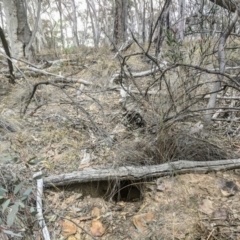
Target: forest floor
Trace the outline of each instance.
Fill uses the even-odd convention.
[[[174,160],[216,160],[236,158],[240,155],[239,137],[231,137],[226,131],[228,123],[222,127],[217,123],[207,132],[194,134],[200,118],[189,121],[180,121],[162,133],[163,141],[159,140],[157,123],[162,121],[154,119],[154,114],[149,113],[145,115],[146,123],[151,123],[148,130],[128,127],[124,121],[124,110],[120,103],[119,85],[111,83],[110,79],[120,68],[118,59],[114,57],[114,53],[102,49],[98,50],[85,48],[81,52],[57,57],[69,60],[61,64],[44,69],[49,72],[87,81],[92,84],[84,86],[80,83],[44,84],[38,87],[24,115],[23,113],[31,90],[29,85],[52,80],[54,76],[46,75],[33,76],[24,70],[25,77],[18,80],[14,86],[9,85],[6,78],[2,77],[0,91],[0,154],[1,164],[6,166],[21,180],[29,180],[35,172],[40,170],[47,176],[69,173],[89,167],[98,168],[102,166],[108,167],[152,165]],[[148,179],[137,182],[126,181],[122,182],[92,182],[49,188],[44,190],[44,217],[52,239],[66,239],[70,240],[89,239],[157,239],[240,239],[240,171],[236,169],[230,171],[212,172],[205,174],[192,173]],[[133,72],[149,71],[150,65],[141,58],[134,58],[128,62]],[[192,132],[194,139],[201,139],[201,144],[198,145],[185,135]],[[36,221],[31,228],[34,236],[40,235]],[[185,142],[183,147],[176,151],[176,141]],[[143,105],[149,110],[151,104],[146,101]],[[106,133],[113,141],[105,140]],[[140,86],[144,88],[145,76]],[[170,140],[179,133],[177,140]],[[17,160],[16,164],[11,160]]]

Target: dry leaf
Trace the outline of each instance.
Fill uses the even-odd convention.
[[[166,189],[166,187],[164,183],[157,185],[157,191],[159,191],[164,192]]]
[[[92,221],[92,225],[90,229],[92,235],[96,237],[100,237],[105,233],[105,229],[100,221],[99,221],[95,219],[93,220]]]
[[[68,237],[66,236],[74,235],[76,233],[77,229],[76,225],[72,222],[66,219],[65,219],[61,221],[60,224],[62,228],[61,231],[63,236]]]
[[[68,240],[77,240],[77,238],[73,236],[71,236],[66,239]]]
[[[229,197],[234,195],[234,194],[225,190],[221,189],[221,192],[224,197]]]
[[[133,222],[136,228],[142,232],[145,232],[147,228],[146,223],[147,223],[153,220],[154,216],[154,213],[152,212],[148,212],[148,213],[137,215],[133,217]]]
[[[69,197],[68,197],[64,202],[66,206],[71,205],[76,201],[76,197],[77,196],[73,195]]]
[[[92,217],[97,218],[101,217],[100,216],[100,209],[96,207],[93,208],[91,213]]]
[[[83,239],[82,234],[81,236],[81,232],[79,232],[75,234],[75,236],[76,240],[80,240]]]
[[[202,204],[200,206],[199,210],[204,213],[208,215],[211,215],[213,212],[213,205],[212,201],[208,199],[204,199],[202,202]]]

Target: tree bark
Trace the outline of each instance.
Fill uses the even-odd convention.
[[[167,17],[169,12],[169,8],[171,3],[171,0],[165,0],[165,2],[160,14],[156,23],[153,29],[152,35],[155,31],[158,25],[158,32],[156,40],[156,52],[155,50],[156,57],[160,52],[161,48],[164,38],[164,27],[166,30],[167,22]]]
[[[62,46],[63,50],[65,48],[65,44],[63,31],[64,27],[63,29],[63,24],[62,9],[62,0],[57,0],[56,3],[59,13],[60,20],[60,24],[61,38]]]
[[[118,46],[126,41],[127,35],[127,20],[128,4],[128,0],[115,0],[115,11],[114,28],[114,32],[113,37],[115,46],[119,47]]]
[[[89,0],[86,0],[90,17],[92,26],[93,38],[95,48],[96,47],[98,47],[100,39],[100,16],[97,15],[97,10],[96,12],[95,4]]]
[[[78,33],[77,20],[76,9],[75,0],[70,1],[72,2],[73,19],[73,44],[75,47],[79,47],[80,46],[78,37]]]
[[[5,37],[5,35],[2,28],[0,26],[0,36],[2,43],[3,47],[8,58],[7,59],[8,64],[9,68],[10,78],[9,82],[12,84],[15,84],[15,77],[13,71],[14,69],[13,68],[12,59],[11,61],[11,56],[8,45],[7,41]]]
[[[40,17],[41,7],[41,0],[38,0],[37,15],[35,21],[33,32],[32,31],[31,37],[25,48],[25,52],[28,53],[30,53],[30,49],[32,48],[33,43],[35,39],[36,34],[38,29]],[[31,59],[34,60],[36,59]],[[30,56],[31,58],[31,55]]]
[[[142,12],[143,10],[142,15],[142,40],[144,44],[146,40],[146,2],[147,1],[143,0],[143,7]]]
[[[185,16],[186,8],[186,4],[185,0],[179,0],[179,16],[180,20],[178,26],[178,28],[177,37],[180,42],[183,41],[184,37],[185,25]]]
[[[30,30],[28,23],[27,16],[27,12],[24,0],[3,0],[4,8],[4,9],[6,16],[7,21],[12,24],[7,24],[7,28],[11,49],[12,57],[18,58],[19,59],[25,57],[29,60],[31,61],[35,59],[35,57],[34,50],[32,46],[26,51],[26,47],[29,43],[31,38],[32,33]]]

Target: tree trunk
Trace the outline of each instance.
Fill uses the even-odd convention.
[[[3,26],[4,26],[4,22],[3,17],[4,13],[3,15],[3,3],[0,3],[0,12],[1,24],[3,31],[5,30]]]
[[[115,10],[114,29],[114,34],[113,39],[114,37],[114,43],[117,47],[126,41],[127,35],[127,20],[128,4],[128,0],[115,0]]]
[[[70,1],[72,2],[72,3],[73,19],[72,17],[73,21],[73,44],[75,47],[79,47],[80,46],[78,36],[77,20],[76,9],[75,0]]]
[[[13,65],[11,60],[11,56],[8,45],[3,29],[0,26],[0,36],[3,47],[8,58],[7,59],[8,64],[9,68],[9,75],[10,73],[9,81],[12,85],[13,84],[15,83],[15,79],[13,71]]]
[[[179,16],[180,20],[178,26],[178,28],[177,37],[180,42],[183,41],[184,37],[185,25],[185,18],[186,4],[185,0],[179,0]]]
[[[102,25],[101,30],[105,35],[110,33],[113,25],[113,20],[112,15],[111,13],[111,17],[110,17],[108,9],[113,9],[113,7],[112,7],[114,3],[113,1],[109,2],[108,0],[103,0],[101,4],[99,5],[101,13],[102,13]],[[103,44],[110,45],[111,43],[111,41],[109,37],[104,37],[102,40]]]
[[[37,13],[37,17],[36,15],[35,22],[33,32],[32,31],[31,37],[25,48],[25,53],[29,53],[31,48],[32,48],[32,46],[36,36],[36,32],[37,34],[40,19],[41,7],[41,0],[38,0]],[[33,59],[27,58],[33,61],[36,59]]]
[[[32,1],[32,5],[29,4],[27,7],[28,11],[28,21],[34,23],[32,37],[34,45],[34,50],[38,53],[47,45],[46,34],[45,29],[43,29],[41,16],[41,12],[42,0],[34,0],[36,1]],[[30,46],[30,42],[28,45]]]
[[[135,0],[134,1],[134,5],[135,11],[134,9],[135,15],[134,13],[135,17],[136,24],[137,26],[136,25],[137,31],[137,38],[140,43],[142,43],[142,39],[141,34],[142,27],[141,26],[143,22],[140,15],[141,3],[137,4],[139,3]]]
[[[167,20],[169,13],[169,9],[171,2],[171,0],[165,0],[165,2],[160,14],[158,18],[157,23],[155,26],[155,29],[157,25],[158,27],[158,32],[156,46],[156,52],[155,50],[156,57],[160,52],[160,51],[164,38],[164,30],[166,30],[167,26]],[[154,28],[153,31],[155,30]]]
[[[225,72],[225,66],[226,62],[225,51],[225,46],[227,39],[236,23],[238,19],[239,12],[237,9],[232,20],[230,24],[222,34],[219,41],[218,50],[218,56],[219,68],[219,72],[222,74]],[[212,93],[209,100],[208,106],[208,110],[206,111],[205,120],[208,124],[211,120],[212,116],[213,115],[216,102],[217,94],[219,92],[222,80],[223,80],[223,75],[219,75],[218,76],[218,80],[215,84],[212,90]]]
[[[65,44],[63,31],[64,27],[63,29],[63,24],[62,9],[62,0],[58,0],[57,2],[56,0],[56,4],[59,12],[60,22],[61,39],[62,44],[62,48],[65,49]]]
[[[149,20],[148,24],[149,28],[149,35],[148,39],[149,43],[152,42],[153,38],[153,34],[154,32],[153,28],[154,22],[154,15],[153,4],[153,0],[150,0],[149,15]]]
[[[32,34],[29,27],[27,17],[27,12],[24,0],[3,0],[4,8],[4,9],[6,16],[7,21],[12,24],[7,24],[8,37],[10,42],[11,50],[11,56],[19,59],[20,58],[26,57],[28,60],[33,61],[35,60],[35,56],[33,47],[31,46],[26,52],[26,46],[29,44],[31,37]]]
[[[100,16],[97,15],[97,10],[96,12],[95,4],[89,0],[85,1],[87,2],[88,11],[90,16],[92,27],[93,36],[94,46],[97,47],[98,47],[100,39]]]
[[[142,15],[142,40],[144,44],[146,40],[146,2],[147,1],[143,0],[143,7],[142,12],[143,10]]]

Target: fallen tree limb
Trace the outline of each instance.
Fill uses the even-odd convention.
[[[44,70],[38,69],[32,67],[28,67],[27,69],[32,71],[35,72],[40,73],[44,75],[48,75],[51,76],[56,77],[56,80],[61,81],[62,79],[62,81],[66,80],[64,81],[76,82],[81,83],[87,85],[92,85],[92,83],[88,81],[81,79],[68,78],[63,76],[48,72]]]
[[[86,168],[80,171],[47,177],[43,179],[44,183],[44,187],[59,186],[69,185],[69,184],[86,182],[99,181],[122,180],[138,180],[164,176],[169,175],[181,174],[186,173],[206,173],[211,171],[228,170],[233,169],[240,168],[240,159],[234,159],[230,160],[202,161],[197,162],[195,161],[189,161],[183,160],[175,162],[169,163],[165,163],[160,165],[144,166],[132,166],[120,167],[115,169],[111,168]]]
[[[129,77],[132,76],[132,77],[137,78],[142,77],[149,76],[153,74],[154,74],[159,71],[157,68],[153,68],[155,69],[152,69],[140,72],[135,72],[131,73],[131,75],[129,73],[125,73],[125,75]],[[119,73],[115,73],[110,80],[110,83],[119,83],[117,82],[125,76],[123,74],[118,72]]]
[[[37,180],[37,202],[36,200],[37,208],[37,218],[39,222],[40,229],[42,230],[42,235],[43,233],[44,240],[50,240],[50,237],[48,229],[43,216],[42,205],[43,186],[43,182],[42,178]],[[36,173],[33,177],[35,178],[42,175],[42,174],[41,170],[40,172]]]

